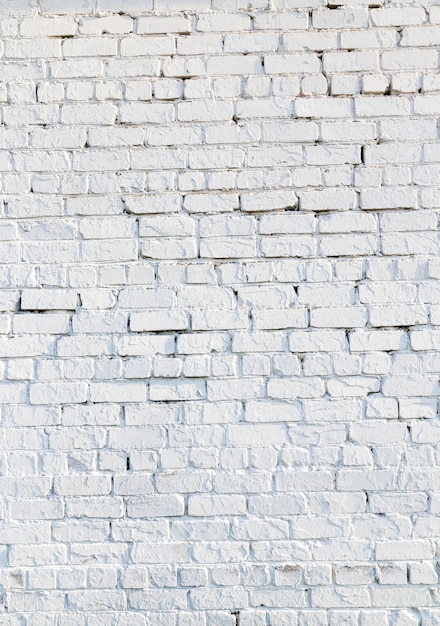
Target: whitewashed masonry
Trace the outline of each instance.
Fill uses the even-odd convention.
[[[440,79],[438,61],[440,6],[437,0],[107,0],[0,0],[0,590],[0,626],[438,626],[440,622],[440,427],[438,408],[440,359],[439,150]]]

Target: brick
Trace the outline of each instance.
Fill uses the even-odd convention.
[[[356,115],[360,117],[376,117],[407,116],[410,114],[411,108],[410,100],[406,97],[392,96],[387,97],[376,96],[374,97],[369,97],[355,98],[354,103]]]
[[[177,330],[185,330],[188,326],[188,320],[185,312],[177,310],[159,310],[156,311],[132,313],[130,317],[130,329],[135,332],[151,332]]]
[[[319,190],[307,191],[299,191],[298,193],[301,210],[310,211],[347,210],[356,208],[357,199],[355,191],[342,189],[340,190],[329,189],[328,191]]]
[[[341,98],[336,101],[326,97],[321,98],[296,98],[294,105],[296,115],[301,118],[321,118],[328,119],[350,117],[351,113],[351,104],[350,100]]]
[[[163,37],[134,37],[126,38],[121,41],[121,55],[131,57],[141,56],[172,55],[175,51],[174,38],[165,36]]]
[[[376,550],[376,555],[379,560],[385,560],[430,559],[432,554],[432,548],[428,542],[419,540],[409,541],[402,540],[398,542],[392,541],[382,542],[378,542]]]
[[[128,16],[119,16],[112,16],[97,18],[86,18],[81,21],[79,31],[83,34],[96,34],[98,35],[106,33],[113,34],[122,34],[131,33],[133,30],[133,19]]]
[[[332,11],[324,8],[323,10],[315,10],[312,15],[313,25],[316,28],[360,28],[368,26],[368,13],[365,7],[351,7],[346,9],[342,8]]]
[[[394,208],[399,209],[412,208],[416,208],[417,200],[416,193],[410,189],[399,189],[387,189],[370,189],[362,190],[360,204],[362,209],[389,209]]]
[[[139,17],[137,21],[137,34],[153,34],[182,33],[189,33],[191,29],[190,20],[182,16],[174,16],[170,17],[158,16],[150,17]]]
[[[144,12],[152,10],[153,6],[152,0],[122,0],[122,3],[119,3],[114,0],[98,0],[98,9],[102,11],[116,12],[116,13],[122,9],[128,12]]]
[[[93,9],[95,4],[93,0],[67,0],[67,2],[63,2],[60,0],[42,0],[41,7],[42,12],[47,13],[63,14],[76,13],[87,13]]]
[[[81,495],[105,495],[109,493],[111,488],[111,484],[108,477],[100,476],[66,476],[56,479],[54,487],[56,493],[72,496]]]
[[[6,626],[215,626],[316,626],[439,623],[436,558],[439,521],[438,419],[440,322],[438,223],[440,82],[437,73],[440,13],[436,0],[400,5],[375,0],[0,0],[1,69],[0,100],[0,411],[0,563],[5,608],[0,622]]]
[[[365,71],[373,71],[377,69],[378,65],[378,57],[376,53],[369,51],[357,51],[353,52],[326,52],[323,56],[323,66],[325,71],[330,72],[342,72]]]
[[[419,24],[425,20],[425,11],[420,7],[409,7],[404,10],[398,7],[388,7],[386,8],[372,9],[371,15],[374,25],[379,26],[397,26]]]
[[[435,68],[436,65],[435,50],[426,50],[404,49],[402,50],[396,50],[382,53],[381,60],[382,68],[387,71],[395,71],[429,69]]]
[[[239,13],[229,13],[227,16],[222,14],[217,14],[201,14],[197,20],[197,30],[204,32],[218,31],[223,32],[230,30],[233,31],[239,30],[237,31],[249,30],[251,26],[251,21],[249,16]]]
[[[60,18],[29,17],[22,20],[20,28],[20,34],[24,37],[40,37],[71,36],[75,34],[76,30],[75,22],[73,18]]]
[[[434,26],[434,27],[425,26],[423,27],[408,27],[403,30],[402,37],[400,45],[405,46],[419,46],[423,47],[436,46],[440,43],[438,28]]]
[[[263,73],[263,69],[261,61],[259,57],[255,55],[249,55],[243,56],[230,54],[232,55],[215,56],[209,57],[206,64],[206,69],[209,74],[214,75],[220,75],[227,74],[235,76],[236,75],[257,75]]]
[[[74,382],[56,383],[36,383],[30,386],[30,400],[31,404],[59,404],[82,403],[86,402],[87,398],[87,385],[84,383],[72,383]]]
[[[65,58],[72,57],[100,57],[115,56],[117,52],[117,39],[104,38],[97,40],[94,38],[84,38],[79,39],[69,38],[63,42],[63,54]]]

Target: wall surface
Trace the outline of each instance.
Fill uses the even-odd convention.
[[[437,414],[440,366],[439,150],[440,76],[438,69],[440,6],[438,0],[395,3],[379,0],[0,0],[0,186],[2,194],[0,229],[0,626],[431,626],[440,625],[440,423]]]

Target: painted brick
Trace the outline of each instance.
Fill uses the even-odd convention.
[[[437,0],[399,4],[375,0],[0,0],[0,189],[0,562],[4,601],[1,623],[9,626],[316,626],[439,623],[437,579],[440,491],[438,406],[440,361],[439,154],[437,119],[440,113],[438,58],[440,11]]]

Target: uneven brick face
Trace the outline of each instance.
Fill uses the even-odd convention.
[[[5,626],[418,626],[440,624],[438,584],[440,516],[440,430],[438,416],[440,356],[439,166],[438,117],[440,113],[440,8],[437,0],[414,2],[379,0],[0,0],[0,540],[1,624]]]

